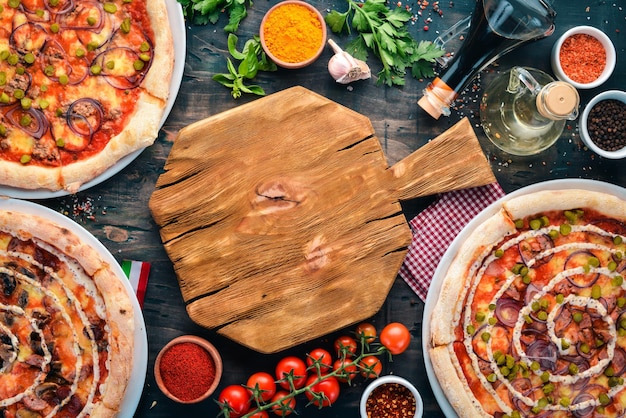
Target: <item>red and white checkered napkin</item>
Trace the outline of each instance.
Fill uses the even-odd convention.
[[[464,226],[485,208],[505,194],[498,182],[489,185],[459,190],[441,194],[437,200],[409,222],[413,234],[413,238],[399,274],[423,301],[425,301],[430,284],[438,264],[447,249],[456,236],[460,233]]]

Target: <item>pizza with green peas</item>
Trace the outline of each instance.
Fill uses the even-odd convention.
[[[609,194],[584,190],[549,190],[519,196],[503,202],[499,211],[480,224],[460,246],[444,277],[440,294],[430,319],[431,328],[429,354],[437,380],[451,405],[460,417],[618,417],[626,415],[626,226],[626,201]]]
[[[152,144],[156,137],[167,101],[173,65],[173,41],[164,0],[0,0],[0,184],[19,188],[76,191],[82,185],[102,173],[126,155]]]

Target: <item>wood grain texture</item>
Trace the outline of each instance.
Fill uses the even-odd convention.
[[[379,310],[396,276],[411,238],[410,230],[402,213],[398,198],[467,187],[468,182],[478,186],[495,180],[468,122],[456,125],[449,137],[443,136],[395,165],[390,170],[370,122],[366,117],[301,87],[294,87],[197,122],[180,131],[149,204],[169,256],[173,262],[190,317],[200,325],[211,328],[246,346],[262,352],[276,352],[369,317]],[[483,167],[483,175],[477,180],[471,166]],[[449,156],[464,156],[453,163]],[[482,156],[483,164],[477,164],[476,155]],[[463,167],[465,175],[460,175],[458,165]],[[360,310],[352,309],[357,302]]]

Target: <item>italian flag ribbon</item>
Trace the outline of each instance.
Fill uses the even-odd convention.
[[[127,260],[123,260],[121,265],[122,269],[128,278],[137,297],[140,306],[142,309],[150,270],[150,264],[146,262]]]

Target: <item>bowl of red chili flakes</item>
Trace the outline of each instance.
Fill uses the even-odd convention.
[[[379,377],[372,381],[366,388],[361,396],[360,405],[360,418],[400,417],[421,418],[423,414],[423,401],[418,391],[412,383],[402,377],[394,375],[388,375]]]
[[[611,39],[603,32],[593,26],[577,26],[566,31],[554,44],[551,56],[551,64],[554,74],[558,79],[569,83],[578,89],[589,89],[597,87],[605,82],[613,73],[616,63],[616,51]]]
[[[157,385],[167,397],[177,402],[185,404],[197,403],[209,397],[217,388],[221,378],[223,365],[221,357],[216,348],[206,340],[192,335],[183,335],[172,340],[163,347],[157,356],[154,369],[154,374]]]

